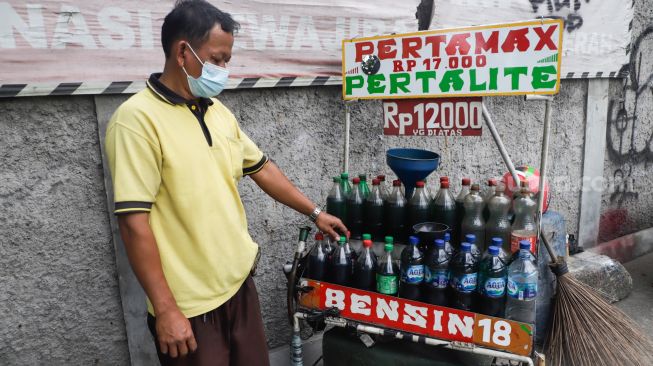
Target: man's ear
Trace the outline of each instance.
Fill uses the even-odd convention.
[[[183,67],[185,63],[185,55],[187,46],[187,42],[182,40],[178,40],[173,43],[172,52],[173,50],[172,55],[174,58],[176,62],[179,67]]]

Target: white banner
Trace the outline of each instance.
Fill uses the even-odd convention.
[[[436,0],[433,19],[430,29],[435,29],[473,25],[511,22],[517,20],[542,17],[562,19],[565,23],[565,28],[562,61],[562,78],[599,77],[615,77],[623,65],[628,63],[631,35],[630,31],[633,14],[632,1],[628,0]]]

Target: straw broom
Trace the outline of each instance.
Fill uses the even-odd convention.
[[[537,224],[537,237],[544,243],[552,261],[550,266],[557,279],[557,293],[554,303],[551,329],[547,341],[547,354],[552,366],[593,366],[597,365],[618,366],[653,366],[653,345],[628,316],[608,302],[592,288],[574,278],[569,272],[567,265],[563,258],[557,257],[541,230],[542,216],[544,200],[544,185],[547,167],[551,114],[551,97],[532,97],[526,99],[545,99],[545,112],[538,197]]]
[[[547,360],[552,366],[636,365],[648,366],[653,365],[653,345],[648,338],[627,315],[612,305],[593,289],[573,277],[568,271],[567,266],[562,258],[558,258],[550,266],[557,278],[558,286],[553,308],[552,324],[547,341]],[[541,240],[551,255],[553,251],[545,237],[541,235]]]

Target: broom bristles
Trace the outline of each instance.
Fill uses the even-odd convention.
[[[609,303],[594,290],[568,273],[558,277],[558,282],[556,300],[554,306],[551,329],[548,339],[547,362],[554,366],[590,366],[599,365],[648,366],[653,365],[653,344],[650,340],[627,315]]]

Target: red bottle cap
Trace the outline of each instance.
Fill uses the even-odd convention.
[[[386,177],[385,175],[378,175],[377,178],[378,179],[381,181],[385,181]]]
[[[462,178],[462,185],[467,186],[471,184],[471,179],[469,178]]]
[[[393,182],[393,186],[396,187],[400,187],[401,185],[401,181],[399,180],[394,180]]]
[[[447,181],[449,181],[449,177],[445,176],[441,176],[443,177],[440,177],[440,181],[441,183],[445,181],[449,182]]]
[[[496,186],[497,184],[497,183],[496,179],[489,179],[488,181],[488,185],[491,186]]]
[[[441,188],[447,188],[448,190],[449,186],[449,181],[447,180],[445,181],[441,181]]]
[[[419,181],[416,183],[416,187],[419,188],[424,188],[425,184],[423,181]]]
[[[373,179],[372,182],[373,186],[376,185],[380,185],[380,180],[378,179]]]
[[[322,232],[317,232],[315,235],[315,240],[320,240],[318,241],[324,240],[324,236]]]
[[[360,178],[356,177],[354,178],[353,179],[353,184],[359,184],[360,182]]]
[[[372,246],[373,242],[371,241],[373,240],[364,240],[363,242],[363,246],[367,248],[373,247]]]

